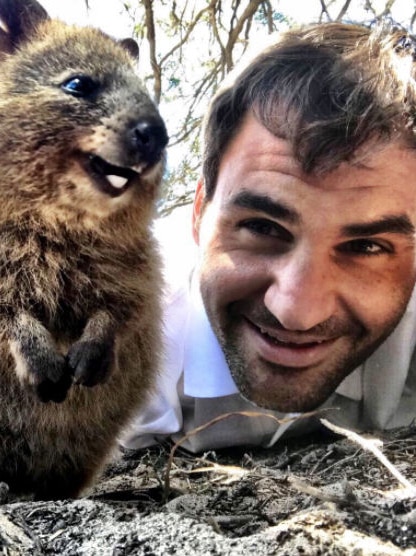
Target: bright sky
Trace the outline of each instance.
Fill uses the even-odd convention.
[[[51,17],[55,17],[63,20],[69,23],[74,23],[84,25],[91,25],[100,28],[107,33],[117,38],[124,38],[132,35],[132,30],[133,24],[126,15],[123,5],[122,0],[89,0],[90,10],[87,10],[85,0],[39,0]]]
[[[85,0],[39,0],[52,17],[57,17],[71,23],[88,24],[99,27],[112,36],[120,38],[131,35],[132,23],[125,14],[122,0],[89,0],[90,10],[86,9]],[[281,0],[275,4],[281,12],[298,22],[311,22],[319,11],[320,0]],[[392,11],[394,19],[398,22],[407,22],[415,8],[411,0],[395,0]],[[353,14],[359,22],[366,18],[366,12],[358,8]],[[372,5],[380,11],[384,6],[387,0],[372,0]],[[352,5],[360,6],[363,2],[359,0],[353,0]],[[138,0],[132,0],[132,5]],[[337,3],[342,5],[343,1]]]

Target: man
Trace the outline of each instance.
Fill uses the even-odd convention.
[[[161,436],[176,433],[177,438],[202,425],[197,433],[189,435],[186,446],[193,451],[242,444],[273,444],[289,426],[279,425],[273,417],[331,407],[330,419],[346,426],[378,429],[410,424],[416,416],[416,365],[411,363],[416,337],[415,299],[412,295],[416,276],[416,125],[415,43],[403,30],[372,30],[356,25],[324,24],[287,32],[277,43],[259,56],[226,88],[215,96],[206,119],[203,176],[197,187],[192,216],[193,237],[198,248],[193,270],[180,262],[180,272],[171,273],[178,265],[177,249],[185,249],[174,225],[167,234],[176,245],[176,254],[167,261],[167,283],[165,364],[153,399],[138,418],[126,446],[139,448]],[[231,416],[204,428],[213,418],[235,411],[249,411],[256,416]]]

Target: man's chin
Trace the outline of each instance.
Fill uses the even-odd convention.
[[[310,400],[302,401],[304,400],[282,400],[270,399],[267,397],[250,394],[250,395],[240,392],[243,398],[259,408],[270,410],[282,413],[301,413],[310,412],[319,409],[326,400],[326,399],[310,401]]]
[[[288,386],[278,389],[272,389],[257,387],[248,384],[234,379],[238,389],[242,397],[254,405],[263,409],[271,410],[282,413],[301,413],[310,412],[319,409],[331,396],[335,391],[340,381],[334,383],[317,386],[314,388],[303,388],[301,392],[298,384],[296,388]]]

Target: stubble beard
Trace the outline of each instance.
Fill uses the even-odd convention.
[[[401,320],[402,312],[399,313],[386,326],[378,337],[372,340],[368,338],[369,334],[363,326],[357,327],[356,323],[351,324],[349,329],[344,324],[343,335],[351,338],[349,342],[350,346],[348,352],[339,354],[330,364],[330,368],[321,368],[314,376],[312,384],[307,381],[306,390],[299,384],[295,391],[285,387],[285,380],[281,389],[274,397],[268,390],[267,395],[263,395],[253,382],[253,371],[249,356],[246,352],[239,325],[242,317],[228,315],[227,323],[220,325],[208,315],[213,329],[221,346],[233,379],[240,393],[244,398],[260,407],[282,412],[302,412],[315,410],[320,406],[331,396],[342,381],[360,365],[373,354],[376,349],[387,339]],[[266,362],[262,362],[270,371],[280,375],[290,374],[293,369]],[[307,380],[311,375],[312,370],[305,370]]]

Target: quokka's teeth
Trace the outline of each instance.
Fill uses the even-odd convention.
[[[139,165],[133,166],[132,169],[133,170],[139,174],[141,174],[143,171],[146,165],[145,164],[141,164]]]
[[[126,184],[128,180],[127,178],[116,175],[107,175],[106,177],[109,182],[110,182],[112,186],[118,189],[122,189]]]

